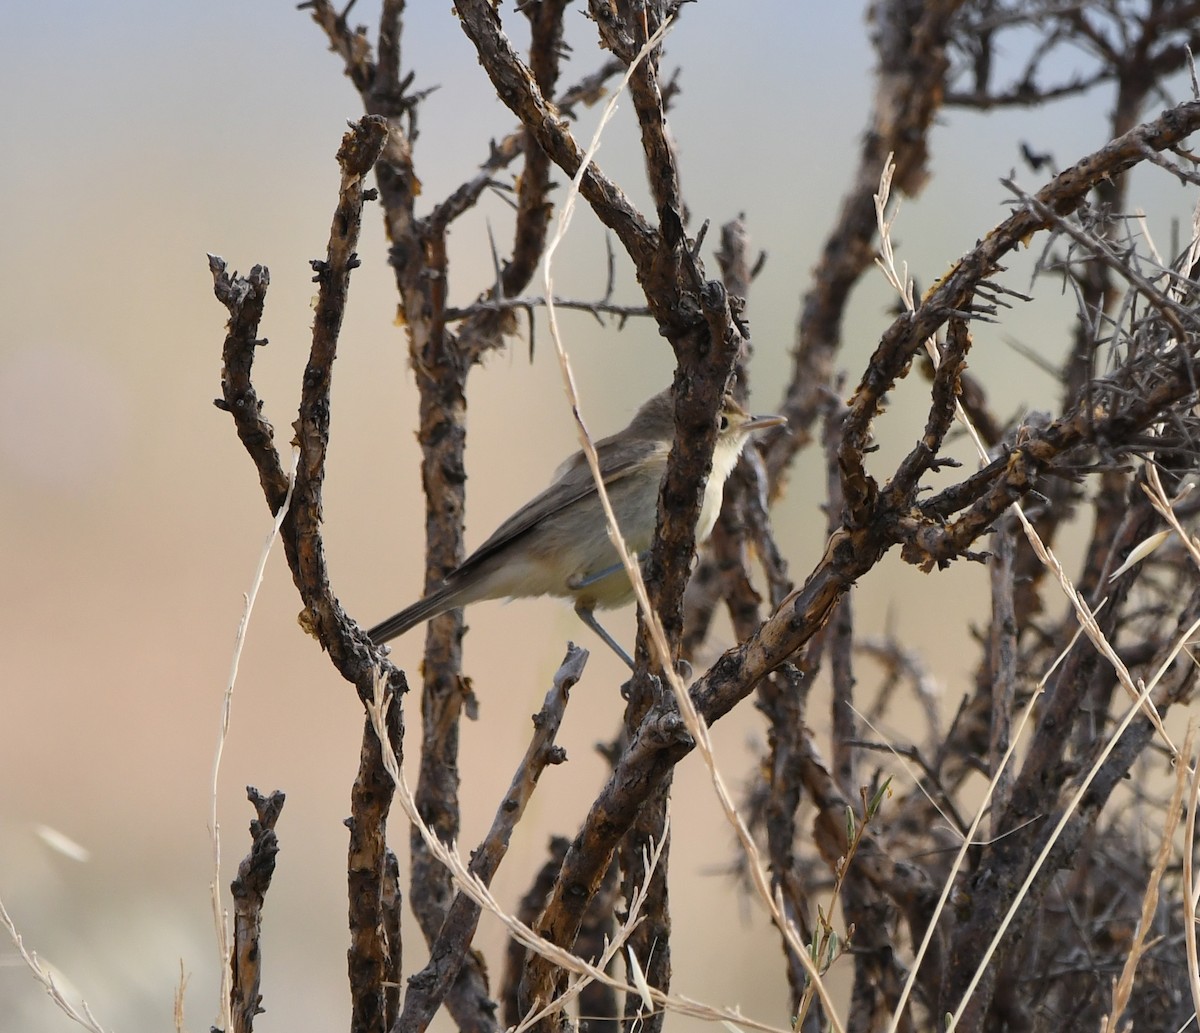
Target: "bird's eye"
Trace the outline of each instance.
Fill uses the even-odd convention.
[[[726,431],[729,427],[729,419],[727,415],[722,414],[719,421],[719,431]]]

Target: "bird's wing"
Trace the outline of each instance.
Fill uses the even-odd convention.
[[[501,524],[493,534],[447,577],[448,582],[485,562],[505,546],[529,532],[539,522],[581,501],[597,494],[591,471],[582,452],[577,452],[560,466],[557,477],[549,487]],[[665,461],[667,446],[648,440],[621,443],[615,446],[608,438],[599,442],[596,447],[601,469],[608,468],[603,479],[609,490],[654,453],[661,452]],[[625,454],[614,464],[612,457],[614,447],[619,447]]]

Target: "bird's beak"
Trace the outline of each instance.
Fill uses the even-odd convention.
[[[788,421],[786,417],[779,415],[769,414],[752,416],[742,425],[742,429],[747,432],[755,431],[775,426],[786,425]]]

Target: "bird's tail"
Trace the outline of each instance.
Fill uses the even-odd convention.
[[[382,644],[405,633],[413,627],[441,614],[466,601],[459,598],[462,594],[461,587],[446,584],[414,604],[372,627],[367,633],[370,639],[378,645]]]

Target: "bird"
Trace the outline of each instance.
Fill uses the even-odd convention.
[[[582,450],[561,463],[548,487],[518,510],[425,597],[372,627],[366,634],[378,646],[449,610],[486,599],[552,596],[573,599],[576,614],[632,669],[632,658],[595,618],[594,611],[619,606],[633,598],[633,588],[610,537],[592,473]],[[643,403],[625,429],[595,444],[601,474],[620,530],[630,551],[641,554],[650,547],[656,527],[659,490],[675,435],[673,388],[667,388]],[[729,394],[723,400],[712,463],[696,527],[697,544],[710,536],[721,507],[724,486],[752,432],[786,423],[784,416],[748,414]]]

